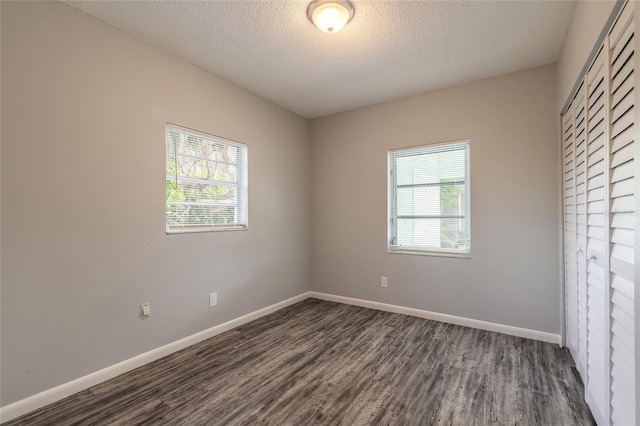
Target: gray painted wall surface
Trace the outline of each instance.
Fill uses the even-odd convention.
[[[1,406],[7,404],[311,289],[555,333],[559,332],[559,186],[555,66],[546,66],[314,120],[309,122],[61,3],[1,3],[2,106],[1,300]],[[386,149],[467,138],[472,140],[472,260],[386,254]],[[249,144],[249,232],[164,235],[164,125],[168,121]],[[138,304],[152,302],[152,318],[138,319]],[[208,292],[218,291],[219,307],[208,309]],[[380,289],[380,275],[389,275],[389,289]]]
[[[557,64],[557,90],[558,114],[564,105],[582,69],[615,5],[615,0],[598,1],[578,0],[563,45]]]
[[[559,178],[558,163],[555,64],[532,69],[318,119],[311,121],[312,149],[312,290],[370,300],[554,333],[559,333]],[[458,259],[386,253],[387,197],[386,155],[388,149],[457,140],[471,138],[472,259]],[[389,276],[389,288],[383,289],[380,285],[380,275]]]
[[[7,404],[309,290],[309,125],[308,121],[61,3],[2,2],[2,206],[1,405]],[[165,236],[165,155],[164,126],[166,121],[246,143],[249,148],[249,231]],[[152,318],[139,320],[139,303],[151,302]],[[218,291],[219,307],[208,308],[208,292]]]

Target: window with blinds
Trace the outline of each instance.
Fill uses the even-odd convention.
[[[247,149],[246,145],[172,125],[167,123],[166,128],[166,233],[175,233],[238,230],[247,229]]]
[[[461,141],[417,147],[392,150],[388,151],[388,217],[388,248],[390,253],[398,253],[469,257],[470,253],[470,140]]]

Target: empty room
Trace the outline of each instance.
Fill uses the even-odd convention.
[[[640,425],[640,307],[634,291],[639,279],[640,116],[635,29],[640,27],[636,1],[394,1],[388,0],[166,1],[0,1],[0,424],[12,425]]]

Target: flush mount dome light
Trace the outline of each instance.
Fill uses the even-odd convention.
[[[323,32],[331,34],[340,31],[354,16],[355,10],[352,4],[349,0],[314,0],[309,4],[307,12],[308,17],[315,26]]]

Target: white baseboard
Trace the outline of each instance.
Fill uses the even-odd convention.
[[[79,378],[15,402],[0,408],[0,422],[5,422],[28,413],[91,387],[180,350],[269,314],[310,297],[308,291],[301,294],[226,322],[165,345]]]
[[[15,402],[0,408],[0,422],[5,422],[55,402],[168,355],[175,352],[264,316],[308,298],[313,298],[413,316],[448,323],[542,341],[561,345],[561,335],[555,334],[461,317],[401,306],[317,292],[309,291],[210,328],[152,350],[79,378]]]
[[[372,301],[341,296],[311,291],[309,297],[368,308],[407,315],[458,325],[515,336],[561,345],[561,336],[557,334],[528,329],[462,317],[395,305]]]

